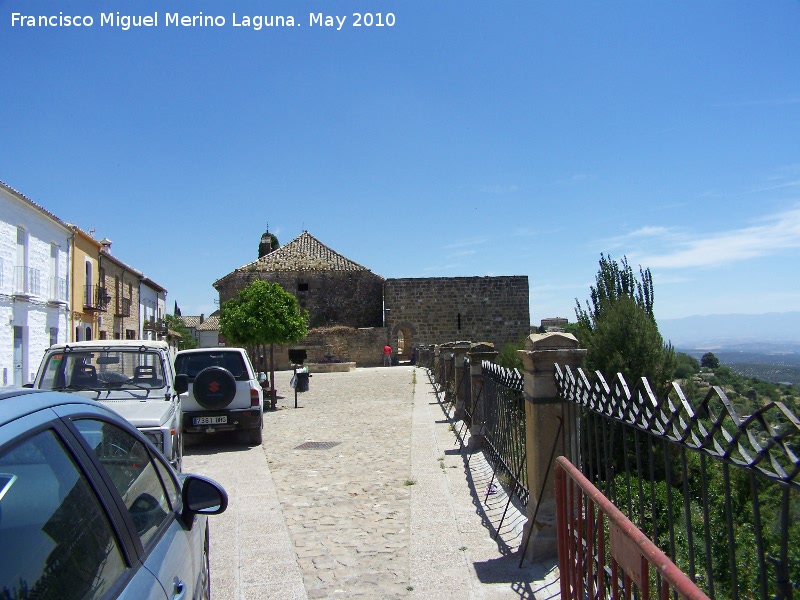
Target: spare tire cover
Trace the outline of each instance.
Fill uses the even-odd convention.
[[[193,381],[193,394],[198,403],[206,409],[221,409],[227,407],[232,401],[236,392],[236,382],[231,372],[219,366],[210,366],[200,371]]]

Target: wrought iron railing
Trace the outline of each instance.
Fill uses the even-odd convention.
[[[465,361],[465,369],[463,385],[465,398],[462,421],[464,430],[470,430],[475,425],[479,426],[484,423],[485,404],[483,398],[483,389],[484,391],[483,377],[476,378],[477,385],[473,386],[473,382],[470,359],[468,357]],[[459,438],[463,445],[463,441],[461,428],[458,433]]]
[[[41,296],[41,274],[38,269],[21,266],[16,266],[14,269],[13,293],[16,294],[31,296]]]
[[[91,311],[105,311],[110,301],[110,296],[104,286],[86,285],[84,288],[84,296],[83,300],[84,306],[84,310]]]
[[[460,396],[463,400],[463,410],[455,414],[454,420],[462,420],[462,425],[454,429],[463,450],[466,429],[478,429],[472,432],[480,437],[488,461],[492,464],[493,472],[506,486],[510,496],[516,496],[524,505],[528,500],[525,434],[526,429],[523,387],[523,376],[516,370],[509,370],[488,361],[482,362],[482,377],[477,391],[471,389],[472,384],[468,359],[461,365],[456,365],[456,358],[450,347],[444,345],[437,354],[433,347],[420,346],[419,351],[419,366],[426,369],[430,380],[442,402],[451,407]]]
[[[525,407],[523,391],[523,375],[518,371],[505,368],[485,360],[482,364],[483,383],[484,431],[484,447],[500,478],[506,483],[510,493],[518,497],[523,504],[527,504],[529,493],[527,482],[525,431]]]
[[[117,301],[115,313],[115,316],[120,317],[129,317],[131,313],[130,312],[131,300],[128,298],[118,298]]]
[[[152,317],[144,320],[142,324],[143,330],[150,331],[161,331],[167,328],[164,320],[158,319]]]
[[[655,396],[644,378],[632,391],[620,375],[609,385],[598,372],[592,379],[582,371],[556,365],[555,376],[559,394],[563,400],[568,433],[563,449],[573,463],[674,562],[712,598],[792,598],[800,579],[800,420],[780,402],[771,402],[749,415],[740,417],[721,388],[715,387],[694,407],[676,383],[662,400]]]
[[[66,303],[68,300],[66,279],[59,277],[51,277],[49,283],[48,299],[54,302]]]

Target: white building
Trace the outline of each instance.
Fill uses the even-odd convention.
[[[154,340],[162,339],[162,333],[166,327],[164,320],[166,312],[166,298],[167,290],[147,277],[143,277],[140,281],[140,288],[139,295],[140,309],[139,327],[140,325],[139,338]]]
[[[221,339],[219,333],[219,311],[215,311],[208,318],[204,319],[202,323],[198,325],[196,329],[198,337],[198,346],[201,348],[216,347],[225,345]]]
[[[67,342],[71,326],[69,303],[72,231],[68,225],[16,190],[0,181],[0,386],[19,386],[31,382],[46,348],[55,343]]]

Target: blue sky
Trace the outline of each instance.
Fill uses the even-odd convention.
[[[65,220],[113,241],[112,253],[168,289],[168,304],[177,301],[185,315],[215,311],[213,281],[256,258],[259,238],[267,227],[285,244],[306,229],[328,246],[385,277],[529,275],[532,323],[555,315],[574,319],[575,298],[587,299],[601,252],[652,269],[658,319],[717,313],[759,313],[800,309],[800,1],[579,2],[408,0],[383,1],[323,0],[218,1],[0,0],[0,119],[0,178]],[[93,27],[12,27],[14,12],[26,15],[90,15]],[[122,29],[99,25],[102,12],[160,16],[159,27]],[[233,27],[233,12],[241,23],[244,15],[293,15],[298,27]],[[224,16],[225,27],[166,27],[166,14]],[[394,27],[352,27],[357,11],[394,15]],[[347,16],[343,29],[309,26],[309,13]]]

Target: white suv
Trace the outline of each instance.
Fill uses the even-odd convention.
[[[247,352],[243,348],[222,347],[194,349],[179,351],[175,359],[176,380],[188,379],[188,392],[183,401],[183,432],[188,433],[213,433],[217,431],[241,430],[245,432],[249,443],[255,445],[262,444],[263,408],[263,392]]]

